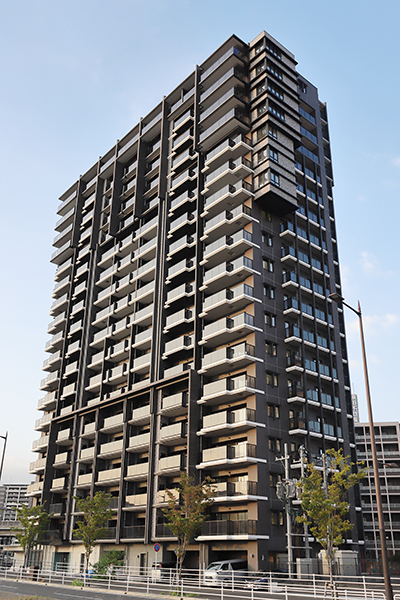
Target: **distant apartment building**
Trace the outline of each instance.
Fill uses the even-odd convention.
[[[387,547],[389,555],[400,552],[400,427],[398,422],[382,422],[374,424],[377,454],[379,465],[379,475],[382,499]],[[358,460],[364,461],[367,472],[367,476],[360,486],[365,536],[365,558],[378,559],[380,554],[380,539],[373,469],[370,438],[370,429],[368,423],[357,423],[355,426],[357,453]]]
[[[353,419],[355,424],[360,422],[359,413],[358,395],[354,392],[351,396],[353,413]]]
[[[326,105],[319,100],[317,89],[299,74],[293,54],[264,32],[248,44],[233,35],[208,58],[61,196],[52,261],[57,266],[44,377],[36,430],[40,433],[32,448],[39,456],[30,466],[37,479],[28,489],[29,496],[46,503],[53,515],[48,539],[57,541],[55,560],[77,560],[83,548],[74,535],[75,521],[80,518],[74,499],[103,490],[111,493],[113,514],[101,545],[128,548],[128,564],[148,564],[154,558],[153,545],[160,542],[163,560],[173,560],[176,542],[165,521],[166,490],[174,488],[183,470],[199,481],[209,475],[215,480],[216,498],[204,527],[188,551],[187,566],[195,566],[226,557],[246,559],[250,568],[265,569],[276,566],[279,556],[287,552],[284,509],[275,489],[284,472],[277,459],[287,443],[293,465],[292,477],[299,477],[299,447],[305,445],[309,458],[318,463],[326,449],[342,447],[355,460],[354,429],[343,312],[328,296],[341,290],[333,198],[333,178]],[[359,549],[356,529],[346,540],[347,549]],[[351,493],[351,520],[357,521],[354,497]]]
[[[11,528],[18,526],[18,523],[16,509],[23,505],[28,506],[30,503],[30,499],[26,495],[28,484],[5,484],[0,486],[0,549],[6,549],[5,547],[10,546],[15,540],[15,535]]]

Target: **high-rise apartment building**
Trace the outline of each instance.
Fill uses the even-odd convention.
[[[15,534],[12,528],[18,526],[16,508],[29,505],[30,501],[26,494],[28,485],[26,484],[5,484],[0,486],[0,551],[6,547],[11,545],[15,540]]]
[[[379,465],[379,477],[380,481],[387,547],[389,555],[399,553],[400,549],[400,426],[398,422],[380,422],[374,424],[377,454]],[[365,555],[367,559],[377,560],[380,556],[380,539],[371,447],[370,429],[368,423],[356,423],[355,428],[357,451],[357,456],[360,461],[364,461],[367,472],[367,476],[360,486],[365,536]]]
[[[355,459],[354,430],[342,310],[327,297],[341,290],[332,191],[333,182],[326,105],[319,101],[317,89],[298,73],[294,55],[264,32],[248,45],[233,35],[61,196],[52,260],[57,266],[44,371],[49,371],[40,388],[46,393],[38,407],[44,413],[35,425],[40,434],[32,449],[40,454],[30,470],[38,475],[28,494],[46,502],[53,514],[51,537],[63,542],[57,551],[77,556],[80,547],[72,532],[78,515],[73,498],[105,490],[112,494],[114,514],[103,542],[127,546],[130,565],[153,560],[153,542],[161,542],[164,560],[172,558],[176,543],[164,520],[165,490],[174,488],[182,470],[200,480],[209,474],[216,482],[216,497],[210,516],[188,554],[187,565],[195,566],[226,556],[247,558],[250,568],[269,568],[286,549],[283,507],[275,492],[283,471],[279,458],[287,443],[295,477],[299,475],[298,450],[302,444],[316,463],[327,449],[341,447]],[[357,532],[353,532],[347,548],[358,549]],[[357,520],[352,502],[352,521]]]

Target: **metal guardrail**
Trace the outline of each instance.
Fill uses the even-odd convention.
[[[54,570],[47,565],[43,567],[33,566],[26,568],[19,566],[8,568],[0,567],[0,578],[17,581],[30,581],[47,584],[54,584],[87,588],[120,591],[124,593],[144,593],[158,596],[173,595],[201,597],[205,596],[210,600],[259,600],[267,598],[293,600],[305,598],[347,600],[374,600],[385,599],[383,578],[374,576],[361,576],[335,577],[335,589],[333,597],[327,576],[312,574],[290,579],[286,573],[224,572],[225,581],[216,582],[215,585],[205,584],[204,571],[198,570],[182,570],[182,578],[178,580],[175,569],[154,567],[145,568],[133,567],[117,568],[113,574],[97,576],[92,573],[85,577],[81,572],[78,565],[60,565]],[[394,599],[400,600],[400,578],[393,577]]]

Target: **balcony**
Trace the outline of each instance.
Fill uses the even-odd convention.
[[[43,481],[39,481],[34,483],[27,486],[26,495],[28,497],[35,497],[40,496],[43,490]]]
[[[241,465],[255,463],[262,460],[257,458],[257,445],[245,442],[234,445],[227,445],[203,450],[201,464],[196,466],[199,469],[220,469],[222,466],[239,464]],[[266,462],[264,459],[262,462]]]
[[[253,173],[251,162],[243,157],[240,157],[235,160],[229,160],[225,163],[205,176],[205,192],[212,192],[221,187],[231,184],[236,184],[239,179],[242,180]]]
[[[243,408],[231,411],[223,411],[204,416],[201,429],[198,433],[198,435],[205,435],[210,434],[215,435],[215,431],[222,435],[228,435],[232,432],[236,433],[241,431],[245,431],[249,429],[257,426],[256,419],[256,414],[255,410],[247,408]]]
[[[66,488],[66,477],[62,477],[53,479],[51,486],[50,492],[59,493],[65,490]]]
[[[110,369],[105,373],[105,377],[104,382],[111,383],[115,385],[125,382],[127,378],[128,368],[128,363],[123,363],[111,369]]]
[[[147,504],[147,493],[142,493],[144,494],[127,495],[125,501],[125,505],[123,509],[124,511],[131,510],[145,509]]]
[[[190,283],[185,283],[171,290],[167,294],[167,300],[165,304],[165,308],[167,308],[174,302],[185,297],[189,298],[189,297],[193,296],[194,292],[194,286]]]
[[[100,445],[99,457],[104,459],[107,458],[115,458],[121,456],[122,451],[123,447],[123,439],[119,440]]]
[[[153,329],[154,328],[150,327],[136,334],[134,340],[133,347],[141,350],[150,349],[152,340],[153,333]]]
[[[242,108],[236,107],[229,110],[224,116],[219,119],[200,134],[200,142],[202,150],[205,151],[210,148],[220,140],[229,136],[229,134],[239,127],[246,131],[248,130],[250,123],[248,118]]]
[[[165,347],[163,357],[164,358],[171,354],[174,354],[182,350],[189,350],[193,349],[193,337],[190,335],[183,335],[165,343]]]
[[[180,454],[159,458],[159,473],[163,475],[179,475],[182,470],[185,469],[186,463],[186,455]]]
[[[182,374],[189,370],[193,368],[193,363],[191,362],[183,362],[185,363],[180,363],[164,370],[164,378],[172,377],[178,375]]]
[[[253,540],[257,539],[258,533],[258,522],[255,520],[243,520],[239,521],[223,520],[218,521],[214,520],[203,523],[201,535],[197,537],[197,541],[205,541],[211,539],[224,539],[228,540],[232,539],[249,540]]]
[[[227,288],[231,285],[233,280],[236,282],[258,272],[253,269],[253,260],[246,256],[241,256],[230,262],[225,262],[214,267],[206,271],[203,284],[201,290],[207,289],[208,292],[216,291],[224,287]]]
[[[138,357],[133,360],[131,371],[140,374],[146,373],[149,371],[151,362],[151,356],[152,356],[151,352],[147,352],[149,353],[143,354],[144,355]]]
[[[124,480],[131,481],[147,480],[149,466],[148,462],[144,462],[131,465],[127,466],[127,474]]]
[[[56,440],[56,444],[62,446],[64,445],[68,446],[72,444],[72,440],[71,431],[70,429],[59,430]]]
[[[132,410],[131,417],[129,421],[130,424],[141,425],[150,423],[150,415],[151,417],[150,409],[150,405],[148,404],[141,407]]]
[[[145,526],[143,525],[138,525],[134,526],[128,526],[122,527],[121,537],[122,539],[137,540],[143,540],[145,537]]]
[[[185,323],[189,323],[193,321],[193,312],[192,307],[189,309],[183,309],[170,315],[166,319],[166,324],[164,329],[164,333],[168,332],[172,328]]]
[[[204,260],[202,264],[206,263],[208,268],[215,266],[223,261],[231,261],[236,258],[243,255],[248,249],[254,246],[253,241],[252,232],[243,229],[230,235],[219,238],[207,245],[205,249]]]
[[[149,449],[150,441],[150,431],[145,433],[139,434],[134,436],[129,439],[129,444],[127,450],[129,452],[141,452]]]
[[[230,235],[238,229],[243,229],[248,224],[255,220],[252,216],[252,207],[242,204],[231,210],[224,210],[206,222],[204,230],[204,237],[207,241],[209,243],[224,235]]]
[[[198,402],[200,404],[219,404],[224,399],[230,400],[237,399],[251,395],[257,392],[262,393],[262,391],[256,389],[256,381],[255,377],[246,374],[220,379],[203,385],[203,394],[201,398]]]
[[[38,452],[43,450],[47,448],[49,441],[49,435],[45,435],[34,441],[32,445],[32,451],[34,452]]]
[[[167,445],[171,445],[184,444],[186,440],[187,432],[187,423],[188,422],[184,421],[161,427],[160,434],[160,444]]]
[[[302,385],[294,383],[290,386],[288,386],[288,396],[287,401],[288,403],[299,402],[303,403],[305,402],[305,398],[304,389]]]
[[[50,423],[54,415],[54,413],[46,413],[40,418],[35,421],[35,430],[38,431],[46,431],[50,428]]]
[[[225,289],[206,297],[203,303],[203,312],[198,316],[202,317],[213,318],[214,321],[223,316],[224,315],[231,315],[233,312],[241,309],[256,301],[260,303],[260,300],[254,298],[254,288],[246,284],[242,284],[229,289]]]
[[[156,539],[163,538],[167,538],[176,539],[176,538],[169,527],[167,525],[158,523],[157,525],[156,523]]]
[[[225,481],[226,482],[214,483],[212,487],[213,487],[215,493],[214,500],[216,502],[227,502],[236,501],[241,502],[250,499],[255,499],[258,495],[258,483],[251,481],[239,481],[235,482]],[[267,500],[267,497],[263,498]]]
[[[174,499],[177,503],[178,501],[180,496],[179,492],[175,489],[172,489],[168,490],[161,490],[157,492],[155,502],[157,505],[162,504],[168,504],[168,503],[170,499],[169,494],[171,494],[173,500]]]
[[[95,448],[94,446],[86,448],[82,448],[80,453],[79,462],[87,463],[91,463],[94,461],[95,453]]]
[[[119,414],[105,418],[103,426],[100,431],[104,433],[113,433],[118,432],[123,430],[123,426],[124,420],[123,413],[119,413]]]
[[[220,189],[207,197],[205,200],[204,211],[201,215],[201,217],[207,217],[211,218],[218,214],[224,209],[231,211],[242,204],[247,200],[254,196],[252,186],[248,183],[244,181],[240,181],[234,185],[230,184],[224,186]]]
[[[87,473],[85,474],[79,475],[77,479],[77,487],[81,489],[88,489],[90,488],[92,483],[93,473]]]
[[[164,415],[175,416],[182,415],[187,413],[187,401],[188,399],[187,392],[180,392],[169,396],[164,396],[162,400],[161,413]]]
[[[243,342],[234,346],[224,347],[205,355],[202,361],[202,367],[199,373],[215,374],[222,373],[228,369],[238,369],[253,363],[256,360],[255,355],[255,347],[245,342]]]
[[[255,330],[254,321],[254,316],[248,313],[244,312],[232,317],[226,317],[205,325],[201,343],[207,345],[213,343],[214,345],[219,344],[227,344],[235,340],[236,338],[243,337],[251,333]]]
[[[57,393],[58,392],[54,391],[46,394],[43,398],[39,400],[37,408],[39,409],[37,410],[45,410],[50,411],[55,409],[57,402]]]
[[[58,469],[68,469],[70,466],[70,456],[69,452],[63,452],[55,455],[54,463],[54,467]]]
[[[167,283],[171,282],[173,278],[184,273],[189,273],[194,270],[194,261],[188,258],[184,258],[176,263],[168,269],[167,278]]]
[[[46,462],[47,458],[41,458],[37,460],[30,463],[29,472],[29,473],[34,474],[40,473],[44,471],[45,470]]]
[[[102,486],[108,486],[116,484],[119,484],[121,476],[121,468],[114,468],[98,472],[98,479],[95,485]]]
[[[93,439],[95,438],[96,426],[95,422],[90,422],[92,423],[87,423],[84,427],[83,433],[81,435],[82,438]]]

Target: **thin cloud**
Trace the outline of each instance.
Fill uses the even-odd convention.
[[[363,272],[369,275],[374,275],[379,272],[379,263],[374,255],[367,251],[363,251],[361,254],[361,258],[359,262],[361,266]]]
[[[370,335],[381,333],[382,330],[387,331],[395,327],[400,321],[400,315],[391,313],[383,315],[363,315],[363,325],[366,333]],[[357,319],[346,322],[346,330],[348,334],[359,333],[359,323],[358,319]]]
[[[400,156],[395,156],[397,157],[393,157],[390,162],[395,166],[399,168],[400,168]]]

